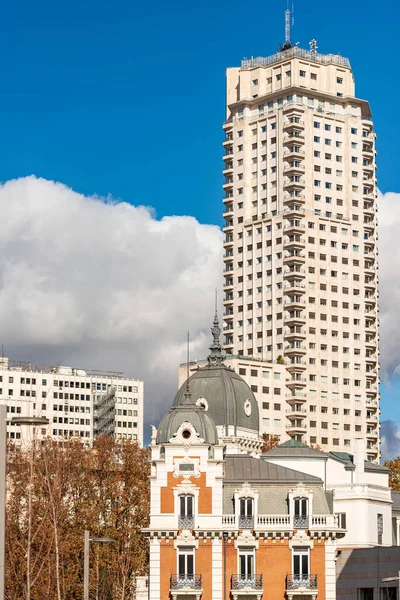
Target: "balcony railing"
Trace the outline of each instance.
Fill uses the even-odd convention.
[[[186,516],[180,515],[178,518],[178,525],[180,529],[193,529],[194,527],[194,516]]]
[[[202,585],[202,575],[186,574],[175,574],[171,575],[170,584],[170,590],[180,590],[184,589],[197,590],[201,589]]]
[[[317,575],[311,574],[306,575],[288,574],[286,578],[286,590],[296,590],[302,588],[309,590],[316,590],[318,586],[317,585]]]
[[[232,589],[234,590],[247,589],[251,589],[258,590],[262,589],[262,575],[255,574],[249,575],[236,574],[232,576]]]
[[[242,529],[253,529],[254,527],[254,517],[252,516],[239,516],[239,528]]]
[[[308,516],[303,516],[295,515],[293,519],[293,525],[295,529],[308,529],[309,520]],[[290,425],[291,428],[294,425]],[[303,425],[299,426],[303,428]]]
[[[296,517],[292,515],[286,514],[267,515],[259,514],[254,517],[250,517],[252,523],[250,527],[244,527],[240,519],[244,518],[249,519],[249,517],[239,517],[234,514],[228,514],[222,516],[222,526],[228,530],[239,529],[247,529],[245,528],[274,531],[274,530],[290,529],[288,530],[307,528],[305,529],[316,530],[322,528],[330,530],[337,528],[338,522],[336,514],[320,515],[314,515],[307,517]],[[301,523],[296,519],[302,519]],[[251,524],[247,522],[246,525]]]

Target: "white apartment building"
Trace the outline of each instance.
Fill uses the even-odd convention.
[[[227,68],[227,97],[224,150],[224,234],[224,321],[225,349],[228,354],[259,365],[259,374],[284,362],[286,374],[279,397],[285,426],[285,435],[308,444],[316,444],[324,450],[348,451],[357,437],[365,438],[368,460],[379,460],[379,394],[376,219],[375,136],[369,103],[355,97],[354,80],[349,61],[343,56],[318,54],[314,44],[308,52],[288,43],[276,55],[242,61],[241,67]],[[262,410],[263,404],[279,405],[277,397],[264,399],[260,382],[258,396],[263,430],[274,433],[273,416]],[[251,385],[251,372],[257,370],[249,364],[244,379]]]
[[[113,435],[117,439],[127,439],[136,441],[143,446],[143,403],[144,399],[143,382],[135,379],[124,378],[123,373],[113,372],[90,371],[62,366],[35,366],[28,362],[12,361],[7,358],[0,358],[0,403],[7,405],[7,436],[19,442],[28,439],[31,434],[28,427],[11,423],[13,416],[30,416],[45,417],[49,419],[49,425],[41,428],[36,432],[39,437],[51,436],[55,438],[78,437],[90,443],[96,437],[105,433]]]

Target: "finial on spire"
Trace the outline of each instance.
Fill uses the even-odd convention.
[[[190,371],[190,332],[188,329],[187,336],[187,374],[186,387],[185,398],[190,398],[190,385],[189,381]]]
[[[210,347],[210,353],[208,357],[208,363],[211,365],[221,364],[223,360],[224,356],[222,349],[222,346],[220,342],[221,328],[220,330],[219,322],[217,304],[217,289],[215,292],[215,311],[213,323],[213,327],[211,329],[213,339],[212,343]]]

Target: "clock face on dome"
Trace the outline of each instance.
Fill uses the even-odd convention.
[[[251,401],[250,399],[246,399],[244,403],[244,411],[247,417],[251,415]]]

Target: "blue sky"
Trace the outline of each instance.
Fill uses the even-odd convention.
[[[3,4],[0,25],[1,84],[0,89],[0,182],[32,174],[60,182],[87,195],[112,196],[136,205],[141,204],[153,206],[157,215],[193,215],[202,223],[222,225],[221,146],[225,91],[225,67],[239,65],[242,58],[275,53],[278,42],[283,41],[285,0],[268,0],[259,6],[236,1],[191,3],[180,1],[143,3],[121,0],[112,2],[71,0],[63,4],[42,0],[35,2],[17,1]],[[355,77],[357,95],[370,101],[378,137],[378,178],[381,191],[400,192],[398,177],[398,130],[390,116],[396,111],[399,82],[397,53],[400,4],[394,0],[338,0],[334,3],[323,3],[319,0],[296,0],[292,40],[307,48],[310,40],[315,37],[321,53],[340,53],[350,59]],[[383,418],[400,419],[394,404],[398,405],[398,384],[394,381],[391,387],[383,386]]]
[[[0,180],[32,174],[60,181],[83,193],[115,196],[135,204],[153,205],[159,217],[166,214],[190,214],[207,223],[221,224],[221,126],[224,116],[224,69],[238,64],[243,57],[274,53],[284,34],[284,0],[268,1],[260,5],[246,5],[239,1],[190,3],[181,1],[169,3],[138,3],[119,0],[113,2],[72,0],[64,4],[41,0],[34,3],[22,0],[3,5],[0,28],[1,73],[0,110]],[[382,190],[397,191],[397,132],[388,116],[397,97],[397,23],[399,19],[399,3],[393,1],[338,1],[327,5],[319,0],[297,0],[292,40],[307,48],[310,39],[316,36],[320,52],[338,52],[350,58],[355,75],[358,95],[370,100],[379,137],[379,183]]]

